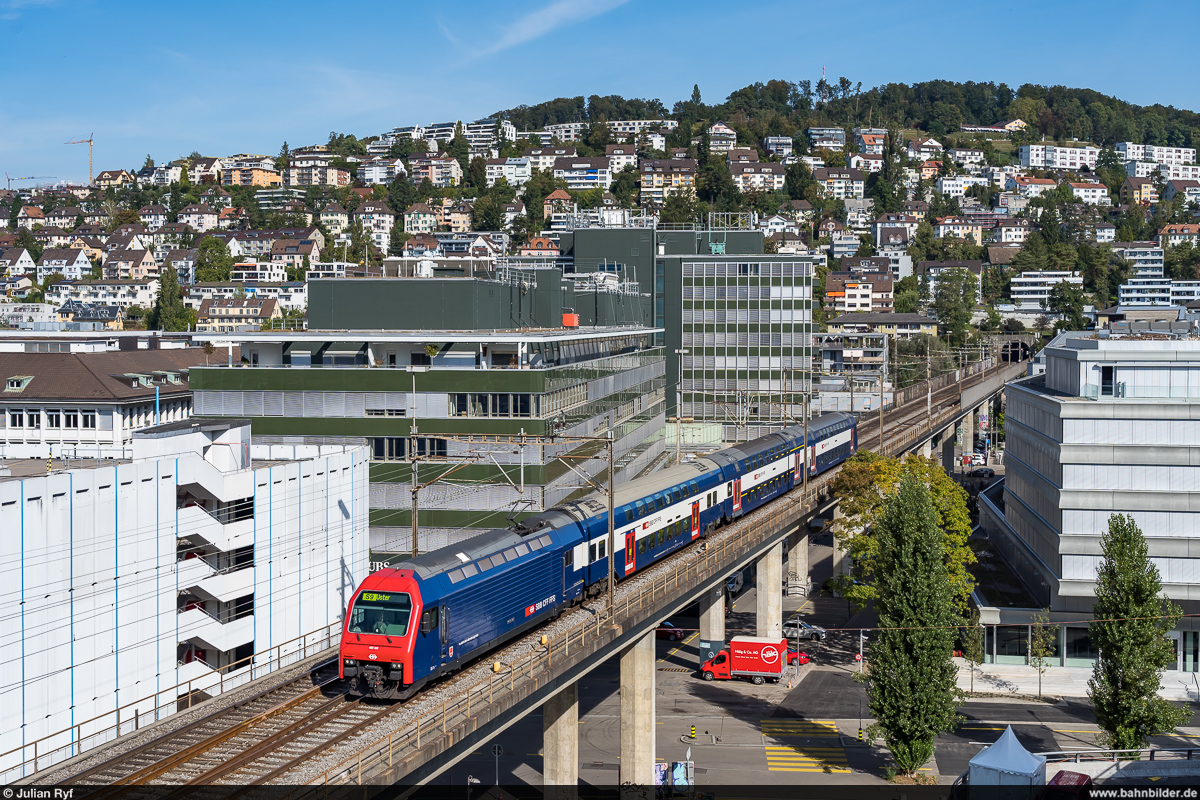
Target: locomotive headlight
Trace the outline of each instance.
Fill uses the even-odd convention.
[[[350,666],[352,667],[356,665],[356,661],[352,659],[345,659],[344,661],[344,665],[346,666]]]
[[[402,669],[402,665],[398,663],[393,663],[389,665],[391,670],[398,670]]]

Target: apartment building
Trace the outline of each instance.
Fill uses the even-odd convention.
[[[531,178],[533,170],[530,159],[526,157],[487,159],[485,166],[486,181],[489,187],[493,187],[502,178],[511,186],[517,188],[523,187]]]
[[[813,171],[813,177],[821,190],[826,196],[842,199],[847,198],[853,198],[862,199],[864,195],[864,176],[861,170],[846,168],[818,168]]]
[[[271,187],[282,186],[284,182],[282,173],[274,168],[258,167],[228,167],[222,171],[222,186],[242,186]]]
[[[377,201],[370,201],[361,205],[353,212],[353,217],[356,222],[361,224],[363,230],[370,238],[375,247],[386,254],[390,243],[390,234],[396,222],[396,215],[385,202]]]
[[[736,163],[730,165],[729,170],[734,183],[741,192],[772,192],[784,189],[786,169],[783,164],[772,162],[756,162]]]
[[[1106,186],[1099,183],[1091,183],[1069,182],[1068,184],[1074,197],[1084,203],[1096,205],[1103,204],[1108,206],[1112,203]]]
[[[825,286],[825,309],[839,315],[856,312],[886,312],[894,309],[894,297],[892,276],[889,270],[882,272],[832,272],[827,275]]]
[[[1040,312],[1046,310],[1044,304],[1054,287],[1064,282],[1077,287],[1082,287],[1083,279],[1077,271],[1028,271],[1012,277],[1010,285],[1010,298],[1018,311],[1027,312]]]
[[[688,158],[674,158],[670,159],[642,159],[639,166],[640,186],[640,196],[642,204],[653,204],[660,205],[671,195],[682,193],[696,195],[697,160]]]
[[[135,432],[131,459],[76,461],[47,475],[44,462],[14,466],[0,481],[0,504],[21,513],[8,515],[8,534],[1,545],[9,586],[37,587],[37,592],[10,592],[0,599],[0,657],[21,680],[0,686],[0,701],[7,711],[0,722],[1,769],[33,759],[33,741],[43,757],[120,724],[141,727],[336,643],[349,595],[368,573],[367,454],[363,445],[323,445],[300,457],[292,447],[257,447],[244,420],[187,419]]]
[[[427,178],[435,188],[446,188],[461,185],[463,180],[463,172],[458,160],[449,155],[419,154],[410,155],[409,166],[409,181],[419,186]]]
[[[1147,205],[1158,203],[1158,190],[1154,181],[1150,178],[1128,177],[1123,183],[1120,190],[1121,202],[1129,204],[1137,203]]]
[[[1050,607],[1052,620],[1062,620],[1056,651],[1063,666],[1089,667],[1097,655],[1085,621],[1093,609],[1102,535],[1112,513],[1130,514],[1146,538],[1150,556],[1161,576],[1165,595],[1181,606],[1185,617],[1170,635],[1177,655],[1167,674],[1200,670],[1200,625],[1194,617],[1200,609],[1195,598],[1198,571],[1190,544],[1200,536],[1196,507],[1200,427],[1196,420],[1200,394],[1200,340],[1186,335],[1190,326],[1182,325],[1182,336],[1169,341],[1140,338],[1063,338],[1045,347],[1046,373],[1007,384],[1005,475],[1002,504],[981,498],[981,527],[1033,596],[1035,607]],[[991,651],[1012,662],[1025,658],[1024,629],[1011,625],[989,632],[998,640]]]
[[[1158,164],[1175,165],[1196,164],[1196,149],[1192,148],[1146,145],[1130,142],[1121,142],[1114,145],[1114,150],[1122,161],[1148,161]]]
[[[1187,180],[1181,179],[1168,181],[1164,194],[1164,198],[1168,201],[1173,201],[1176,196],[1180,194],[1184,194],[1184,202],[1189,204],[1194,203],[1200,204],[1200,180]]]
[[[936,219],[933,226],[935,238],[954,237],[972,241],[977,245],[982,245],[982,226],[979,221],[970,219],[963,216],[950,216]]]
[[[1021,146],[1019,153],[1020,165],[1024,168],[1078,170],[1083,168],[1094,169],[1101,149],[1091,145],[1078,147],[1062,146],[1041,143]]]
[[[1157,240],[1159,247],[1164,248],[1173,247],[1187,242],[1193,246],[1200,245],[1200,224],[1172,224],[1162,228],[1158,231]]]
[[[552,168],[553,177],[567,182],[569,189],[575,191],[592,189],[598,186],[606,190],[611,187],[613,176],[611,166],[608,157],[575,157],[556,159]]]
[[[1015,192],[1019,195],[1026,198],[1037,197],[1057,189],[1057,184],[1054,180],[1046,178],[1039,178],[1016,175],[1008,175],[1006,179],[1005,187],[1007,191]]]
[[[717,122],[711,126],[708,130],[710,152],[715,153],[725,153],[737,147],[737,134],[732,128],[721,122]]]
[[[46,291],[46,301],[59,306],[71,301],[92,305],[115,305],[125,308],[136,306],[147,308],[152,306],[158,293],[159,283],[157,277],[141,280],[126,280],[114,279],[63,281],[52,284]]]
[[[359,181],[369,185],[387,185],[397,180],[407,180],[407,170],[402,160],[397,158],[374,157],[366,160],[357,165],[356,176]]]

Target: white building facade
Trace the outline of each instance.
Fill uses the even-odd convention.
[[[0,653],[11,677],[0,688],[5,713],[0,728],[6,782],[32,771],[32,746],[37,741],[41,768],[76,754],[80,737],[90,746],[112,738],[117,707],[125,723],[136,715],[140,726],[172,714],[190,691],[192,701],[230,689],[264,673],[272,663],[287,663],[336,643],[338,626],[355,587],[368,572],[368,455],[365,445],[253,446],[245,420],[192,420],[138,433],[132,461],[0,480],[0,506],[12,521],[0,529],[1,570],[6,588],[0,620]]]

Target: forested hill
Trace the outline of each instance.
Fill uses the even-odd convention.
[[[1018,117],[1034,127],[1029,136],[1039,138],[1089,140],[1103,145],[1123,141],[1172,146],[1200,147],[1200,115],[1192,111],[1161,105],[1139,106],[1088,89],[1026,84],[1015,90],[1003,83],[932,81],[913,84],[891,83],[867,89],[842,77],[833,82],[771,80],[734,91],[724,102],[712,106],[703,102],[698,88],[689,99],[676,102],[669,108],[660,100],[627,99],[619,96],[561,98],[531,106],[521,106],[496,113],[511,120],[519,131],[536,130],[553,123],[670,117],[680,121],[679,139],[693,136],[692,123],[721,120],[759,138],[769,135],[792,135],[812,125],[897,127],[923,130],[934,136],[957,130],[961,124],[989,124]]]

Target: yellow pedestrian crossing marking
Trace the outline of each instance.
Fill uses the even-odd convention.
[[[806,746],[784,747],[766,746],[766,758],[769,771],[806,772],[825,772],[842,774],[851,772],[844,749],[840,747],[810,747]]]
[[[770,719],[769,719],[761,721],[761,730],[764,735],[775,738],[796,737],[837,737],[839,733],[833,720]]]

